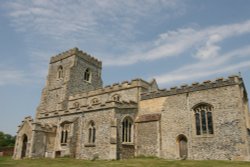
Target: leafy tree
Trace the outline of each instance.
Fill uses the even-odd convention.
[[[4,137],[4,133],[0,131],[0,147],[4,145],[5,140]]]
[[[0,147],[13,146],[15,145],[15,136],[12,136],[8,134],[6,134],[0,131]]]

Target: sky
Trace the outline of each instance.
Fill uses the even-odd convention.
[[[242,76],[247,90],[250,91],[250,0],[244,0],[135,0],[49,0],[1,0],[0,9],[0,131],[14,135],[16,134],[17,128],[26,115],[34,117],[46,79],[50,57],[72,48],[77,47],[102,61],[103,65],[102,77],[105,85],[140,78],[150,82],[155,77],[160,88],[168,88],[194,82],[201,82],[205,80],[214,80],[220,77],[226,77],[236,74]]]

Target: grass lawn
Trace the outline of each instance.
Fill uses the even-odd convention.
[[[79,160],[67,158],[47,159],[34,159],[16,160],[12,160],[11,157],[0,157],[0,167],[250,167],[250,162],[234,161],[195,161],[187,160],[183,161],[173,160],[175,161],[170,160],[166,160],[155,158],[138,158],[126,160],[109,161],[99,160],[93,161],[83,160]]]

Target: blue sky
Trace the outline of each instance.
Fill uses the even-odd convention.
[[[153,77],[158,81],[160,88],[168,88],[196,81],[200,82],[204,80],[214,79],[240,73],[244,79],[247,90],[250,90],[250,1],[245,0],[162,0],[75,0],[3,0],[0,4],[0,108],[1,115],[0,120],[0,130],[6,133],[15,134],[17,127],[25,116],[34,116],[40,99],[41,91],[44,86],[50,57],[71,48],[77,47],[103,61],[103,70],[102,77],[105,85],[141,77],[149,82]]]

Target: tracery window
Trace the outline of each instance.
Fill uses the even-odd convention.
[[[95,125],[94,121],[90,121],[89,125],[88,134],[88,143],[94,144],[96,139],[96,132]]]
[[[71,124],[64,124],[63,126],[62,124],[61,137],[61,143],[62,145],[67,144],[68,140],[68,136],[70,125]]]
[[[214,132],[213,127],[212,110],[212,106],[211,106],[207,104],[201,104],[194,108],[195,116],[196,134],[198,135],[209,134],[213,134]]]
[[[87,68],[84,73],[84,80],[90,82],[91,80],[91,73],[89,68]]]
[[[59,80],[61,78],[63,78],[63,68],[64,67],[60,66],[58,68],[58,76]]]
[[[132,130],[133,122],[131,118],[130,117],[126,117],[122,122],[122,142],[132,142]]]

